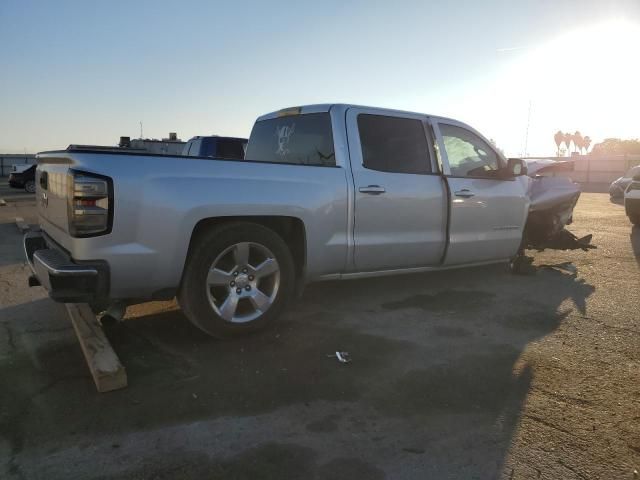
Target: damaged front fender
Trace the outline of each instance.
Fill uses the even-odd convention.
[[[523,237],[523,248],[540,250],[549,249],[558,249],[562,250],[595,248],[591,243],[591,235],[579,238],[564,228],[573,222],[573,211],[581,192],[579,185],[566,176],[554,176],[558,173],[573,170],[573,161],[532,160],[528,162],[528,193],[530,200],[530,207]]]

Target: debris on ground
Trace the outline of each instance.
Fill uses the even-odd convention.
[[[15,220],[16,225],[19,230],[23,233],[27,232],[30,228],[28,224],[26,223],[22,217],[16,217]]]
[[[564,262],[556,264],[543,264],[539,265],[539,268],[552,269],[556,269],[565,271],[574,275],[578,274],[577,273],[577,267],[571,262]]]
[[[419,454],[424,454],[425,452],[425,450],[421,448],[409,447],[404,447],[402,450],[408,453]]]
[[[351,362],[351,358],[349,353],[348,352],[344,352],[336,351],[335,354],[331,354],[327,355],[327,357],[332,358],[334,357],[338,359],[340,363],[349,363]]]
[[[519,255],[514,259],[513,259],[510,265],[511,272],[515,274],[522,275],[532,275],[536,273],[536,268],[532,265],[534,258],[530,256],[523,255]]]

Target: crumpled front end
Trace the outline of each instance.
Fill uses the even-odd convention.
[[[524,234],[523,248],[541,250],[549,248],[563,250],[596,248],[590,244],[592,235],[579,238],[564,228],[571,224],[573,219],[573,211],[581,193],[579,185],[566,176],[543,176],[544,173],[550,173],[565,172],[573,167],[573,162],[558,162],[553,164],[549,164],[530,173],[529,186],[530,208]]]

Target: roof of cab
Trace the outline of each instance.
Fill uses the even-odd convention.
[[[211,139],[213,138],[223,140],[235,140],[240,141],[247,142],[247,138],[237,137],[222,136],[216,135],[197,135],[199,136],[194,136],[189,139],[188,142],[194,141],[200,139]]]
[[[326,103],[324,104],[316,104],[290,107],[271,112],[258,117],[256,121],[259,121],[276,118],[290,115],[316,113],[328,112],[332,109],[339,109],[345,111],[350,108],[358,108],[373,109],[388,113],[422,115],[444,120],[454,120],[445,117],[430,115],[425,113],[386,108],[382,107],[366,106],[354,104],[332,103]]]
[[[331,107],[338,104],[312,104],[314,105],[298,106],[285,108],[262,115],[258,117],[256,121],[260,121],[289,115],[300,114],[316,113],[327,112],[331,109]]]

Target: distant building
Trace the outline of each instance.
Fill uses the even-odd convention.
[[[158,139],[130,139],[130,137],[120,137],[120,141],[117,147],[100,147],[92,145],[69,145],[77,148],[101,148],[106,150],[110,149],[127,148],[147,153],[173,155],[181,155],[186,142],[178,138],[176,132],[170,132],[168,138]],[[13,165],[34,164],[36,161],[35,154],[4,154],[0,153],[0,177],[7,177],[11,172]]]
[[[141,138],[137,139],[130,139],[130,137],[121,137],[118,146],[122,148],[129,148],[155,154],[180,155],[186,142],[185,142],[178,138],[176,132],[170,132],[168,138],[163,138],[162,140],[154,139],[145,139]]]

